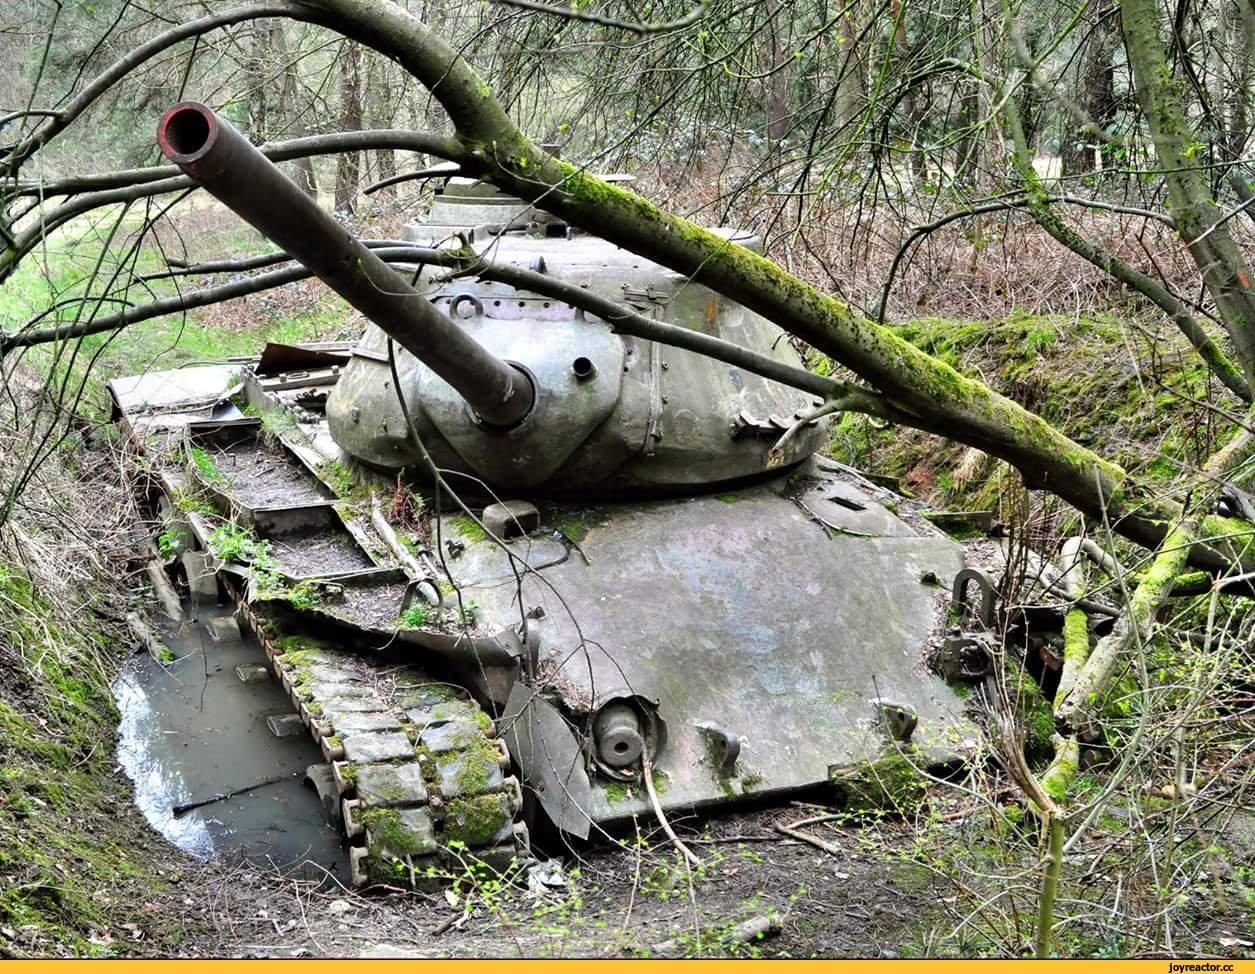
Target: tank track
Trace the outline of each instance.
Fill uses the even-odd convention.
[[[509,775],[510,757],[489,716],[463,689],[442,681],[417,666],[406,665],[383,668],[310,637],[285,635],[233,583],[229,587],[242,615],[256,633],[280,681],[330,766],[348,840],[354,885],[383,884],[425,889],[461,872],[469,859],[502,871],[529,848],[527,826],[514,821],[522,806],[522,791],[517,778]]]
[[[522,808],[522,788],[517,778],[509,775],[510,756],[491,719],[465,688],[445,681],[441,674],[407,662],[389,664],[301,633],[317,623],[294,616],[289,605],[250,598],[249,574],[231,570],[213,553],[208,523],[197,513],[180,514],[174,499],[203,493],[205,485],[187,454],[179,466],[173,449],[158,461],[166,526],[205,549],[196,556],[232,599],[263,647],[274,672],[331,769],[310,775],[331,821],[341,824],[350,845],[351,882],[356,886],[383,885],[428,889],[464,874],[468,864],[484,864],[501,872],[530,850],[527,826],[515,820]],[[387,564],[386,545],[373,543],[368,527],[355,522],[352,535],[376,567],[399,571],[395,563]],[[216,494],[219,517],[238,510],[230,482],[219,482]],[[306,464],[296,465],[292,443],[281,442],[304,483],[322,482]],[[300,564],[300,546],[289,544],[288,556]]]

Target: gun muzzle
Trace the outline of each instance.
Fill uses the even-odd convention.
[[[182,102],[165,111],[158,129],[158,142],[164,154],[192,179],[325,282],[332,289],[454,388],[485,423],[499,427],[513,427],[531,411],[537,393],[526,373],[489,352],[413,288],[405,278],[370,251],[275,166],[227,121],[202,103]]]

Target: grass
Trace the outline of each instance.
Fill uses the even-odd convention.
[[[24,352],[26,360],[41,374],[65,385],[73,398],[82,397],[77,410],[88,418],[102,422],[108,418],[110,403],[105,384],[110,378],[259,354],[267,341],[288,343],[342,336],[348,316],[347,304],[319,289],[314,301],[303,307],[286,307],[283,295],[297,294],[303,283],[266,294],[240,299],[232,303],[149,320],[114,333],[88,336],[74,342],[35,347]],[[103,290],[113,269],[126,259],[128,246],[120,233],[106,251],[104,237],[87,225],[71,224],[55,235],[48,249],[31,254],[0,287],[0,321],[9,332],[56,303]],[[233,222],[202,235],[197,244],[202,251],[228,257],[269,249],[256,236]],[[137,305],[176,293],[174,282],[163,278],[115,296]],[[148,236],[133,261],[133,274],[153,274],[163,269],[165,261]],[[70,305],[60,321],[49,316],[36,327],[72,323],[76,307]],[[123,226],[132,233],[140,227],[139,219],[127,218]],[[96,314],[103,316],[116,310],[117,304],[102,304]],[[198,284],[182,283],[182,290],[195,289]],[[103,272],[92,277],[98,260]]]

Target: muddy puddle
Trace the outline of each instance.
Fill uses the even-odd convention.
[[[323,759],[306,731],[277,738],[267,726],[267,716],[292,714],[292,703],[272,674],[255,671],[268,663],[260,645],[249,636],[221,641],[211,639],[205,625],[232,615],[226,607],[201,608],[199,621],[162,629],[162,637],[176,658],[162,665],[147,652],[137,653],[124,664],[113,689],[120,713],[118,761],[134,783],[136,804],[151,825],[176,846],[200,858],[230,859],[241,857],[313,879],[326,878],[325,869],[342,883],[348,883],[348,862],[337,831],[325,824],[318,794],[303,780],[305,769]],[[178,814],[175,808],[254,786],[258,788]],[[237,667],[253,667],[252,682],[243,682],[237,673]]]

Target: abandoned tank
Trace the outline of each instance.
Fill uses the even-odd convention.
[[[119,378],[110,383],[121,423],[146,451],[151,498],[177,548],[171,575],[200,599],[234,598],[330,766],[321,780],[329,813],[345,826],[356,882],[422,880],[455,841],[492,862],[524,854],[537,827],[579,839],[637,816],[718,806],[825,785],[897,748],[923,767],[952,763],[973,738],[959,698],[924,662],[946,623],[942,588],[964,569],[963,549],[922,518],[898,515],[895,495],[816,453],[827,440],[815,393],[766,378],[802,364],[780,328],[722,296],[470,177],[441,175],[430,210],[391,248],[364,248],[207,107],[184,102],[163,117],[158,137],[166,156],[372,319],[355,345],[272,346],[258,359]],[[468,248],[658,321],[746,348],[787,368],[759,373],[691,349],[633,336],[585,306],[419,258]],[[744,247],[760,246],[751,235],[721,231]]]

